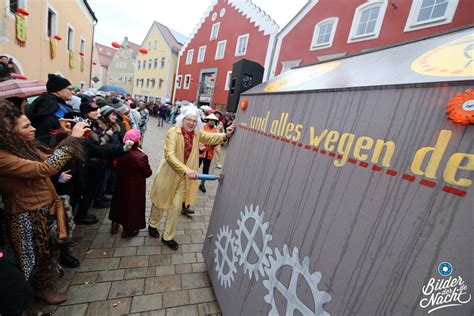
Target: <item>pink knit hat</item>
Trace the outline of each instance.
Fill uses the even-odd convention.
[[[132,130],[127,131],[124,137],[123,138],[123,142],[125,142],[128,140],[132,141],[135,143],[136,143],[141,140],[141,135],[139,130],[137,129],[130,129]]]

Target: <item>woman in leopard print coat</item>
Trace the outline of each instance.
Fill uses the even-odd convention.
[[[37,291],[37,295],[48,303],[53,304],[58,304],[65,301],[66,297],[54,289],[53,283],[57,277],[57,272],[54,255],[51,251],[48,236],[47,218],[50,212],[50,208],[55,196],[48,186],[49,177],[55,174],[71,159],[82,154],[82,145],[80,140],[86,130],[86,123],[77,123],[72,131],[71,136],[66,138],[51,155],[45,155],[43,147],[35,142],[35,129],[25,115],[8,101],[0,101],[0,190],[3,195],[7,217],[8,237],[16,258],[17,264],[25,277]]]

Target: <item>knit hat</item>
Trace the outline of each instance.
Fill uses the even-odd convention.
[[[101,117],[106,117],[112,113],[116,113],[115,109],[112,107],[108,105],[106,105],[100,108],[100,113]]]
[[[48,74],[48,80],[46,86],[48,94],[49,93],[56,92],[62,90],[67,87],[71,85],[70,81],[60,76],[53,74]]]
[[[101,108],[102,107],[106,105],[107,105],[107,104],[106,100],[102,97],[101,96],[97,96],[95,99],[96,104]]]
[[[80,110],[82,114],[86,114],[93,111],[97,111],[98,110],[98,106],[94,103],[93,99],[89,97],[85,97],[81,98]]]
[[[141,134],[139,130],[137,129],[132,129],[128,131],[124,134],[123,141],[124,143],[129,140],[134,141],[132,142],[137,143],[140,139],[141,141]]]

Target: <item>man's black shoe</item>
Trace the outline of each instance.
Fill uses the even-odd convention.
[[[148,226],[148,231],[150,236],[154,238],[159,238],[160,236],[158,229],[154,228],[155,227]]]
[[[93,208],[103,209],[104,208],[109,208],[110,206],[110,202],[107,202],[103,200],[95,200],[93,204]]]
[[[195,211],[190,209],[189,206],[187,207],[183,207],[182,210],[182,214],[185,215],[195,214]]]
[[[204,194],[206,192],[206,188],[204,184],[200,184],[199,188]]]
[[[60,263],[63,267],[70,268],[76,268],[80,266],[80,264],[79,260],[74,257],[71,253],[68,247],[65,248],[61,249],[60,248],[60,253],[59,260],[60,258]]]
[[[87,215],[86,217],[78,219],[75,219],[75,223],[79,225],[92,225],[98,223],[98,220],[96,216],[94,215]]]

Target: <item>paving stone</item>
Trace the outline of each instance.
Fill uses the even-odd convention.
[[[98,234],[96,238],[94,240],[91,246],[91,248],[112,248],[114,244],[115,240],[115,237],[111,236],[110,233],[105,233],[101,234]]]
[[[149,257],[149,266],[168,265],[172,264],[171,263],[171,255],[167,254],[165,255],[154,255]]]
[[[138,247],[137,254],[138,255],[154,255],[161,254],[161,246],[141,246],[143,247]]]
[[[175,241],[180,245],[186,244],[190,244],[192,241],[189,235],[183,235],[179,236],[175,236]]]
[[[190,236],[192,241],[192,243],[204,243],[206,238],[206,235],[204,234],[202,235],[192,235]]]
[[[144,236],[145,240],[145,246],[160,246],[162,245],[161,238],[145,237]]]
[[[167,292],[163,293],[163,306],[164,308],[171,307],[180,306],[189,304],[189,291],[187,290],[183,290],[181,291],[171,292]]]
[[[215,298],[214,293],[211,287],[210,287],[205,288],[191,289],[189,291],[190,303],[193,304],[198,303],[211,302],[215,300]]]
[[[145,292],[146,294],[163,292],[181,290],[181,277],[178,275],[170,275],[168,276],[161,276],[149,278],[146,279],[145,288]]]
[[[128,247],[139,246],[143,246],[145,241],[145,237],[133,237],[131,238],[124,239],[122,238],[117,238],[115,242],[114,247]]]
[[[199,316],[197,305],[185,305],[187,306],[183,306],[172,308],[170,308],[166,310],[166,316]]]
[[[77,304],[79,305],[62,306],[58,307],[58,308],[54,314],[55,315],[63,316],[78,315],[85,315],[86,311],[88,307],[88,304]]]
[[[182,279],[182,285],[183,289],[206,287],[210,286],[210,282],[207,273],[192,273],[188,274],[183,274],[181,275]]]
[[[171,255],[171,259],[173,264],[194,263],[196,263],[196,257],[195,253],[187,253],[185,254],[173,254]]]
[[[116,299],[108,300],[104,301],[91,303],[87,311],[87,315],[107,316],[128,314],[130,310],[131,302],[131,298],[118,298]],[[73,315],[75,314],[70,314]]]
[[[123,270],[109,270],[107,271],[101,271],[98,276],[96,282],[114,281],[121,280],[123,279],[125,271]]]
[[[115,248],[114,257],[131,256],[135,256],[137,253],[137,247],[122,247],[120,248]]]
[[[71,285],[84,284],[87,282],[89,284],[95,283],[96,280],[99,272],[85,272],[83,273],[76,273],[74,277],[71,282]]]
[[[149,256],[135,256],[131,257],[122,257],[120,263],[119,268],[133,268],[148,267],[149,263]]]
[[[133,279],[151,277],[155,276],[155,268],[153,267],[144,267],[142,268],[134,268],[126,269],[124,279]]]
[[[68,300],[61,305],[70,305],[82,303],[88,303],[88,302],[105,300],[110,289],[111,283],[94,283],[96,284],[84,285],[76,285],[70,286],[66,294]]]
[[[120,260],[119,258],[104,258],[102,259],[85,259],[81,264],[78,271],[81,272],[98,271],[115,269],[118,268],[118,267]]]
[[[148,311],[161,309],[163,306],[162,298],[162,294],[150,294],[148,295],[136,296],[133,298],[131,312],[133,312],[131,313]]]
[[[144,285],[145,281],[144,279],[134,279],[136,280],[117,281],[112,283],[112,284],[108,298],[110,299],[123,297],[134,296],[143,294]]]
[[[183,245],[181,246],[183,254],[184,253],[197,252],[201,253],[203,248],[203,244],[199,243],[197,244],[191,244]]]
[[[94,249],[91,249],[85,253],[85,258],[89,259],[94,258],[108,258],[112,257],[113,253],[113,248],[98,248]]]
[[[205,262],[202,253],[198,252],[200,253],[196,253],[196,259],[198,263],[201,263]]]
[[[186,230],[185,233],[187,235],[198,235],[202,234],[202,230],[200,229],[188,229],[190,230]]]
[[[221,313],[220,308],[217,302],[216,301],[212,301],[214,302],[211,302],[199,304],[198,305],[199,316],[216,315],[220,315]]]
[[[207,271],[207,267],[206,267],[205,263],[196,263],[192,264],[192,272],[205,272]]]
[[[164,309],[160,309],[162,310],[157,310],[145,312],[143,312],[139,315],[141,316],[166,316],[166,310]]]
[[[176,274],[192,273],[192,268],[191,264],[178,264],[174,266],[176,267],[175,268]]]
[[[174,265],[165,265],[161,266],[156,266],[155,269],[156,276],[174,275],[175,273],[175,269]]]

